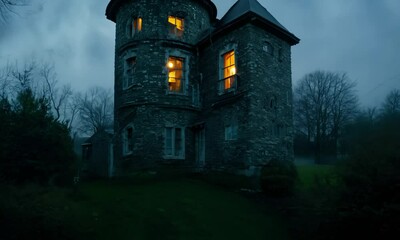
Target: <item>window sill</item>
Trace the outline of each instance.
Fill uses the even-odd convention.
[[[167,160],[184,160],[185,158],[185,156],[176,156],[164,155],[163,158]]]
[[[129,157],[133,155],[133,152],[126,152],[128,153],[123,153],[123,157]]]
[[[220,96],[228,94],[234,94],[238,91],[237,90],[236,88],[233,88],[226,90],[222,92],[220,90],[218,93],[219,97]]]
[[[167,95],[171,95],[184,96],[188,96],[184,91],[183,93],[177,92],[167,91]]]
[[[140,84],[133,84],[125,88],[123,88],[123,91],[125,91],[135,88],[140,88],[144,87]]]

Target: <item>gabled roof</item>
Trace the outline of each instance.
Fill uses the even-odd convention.
[[[268,11],[268,10],[261,5],[257,0],[238,0],[228,11],[222,18],[220,21],[220,24],[224,25],[229,23],[244,15],[249,12],[252,12],[265,19],[279,27],[285,29],[286,31],[286,28],[279,23]]]
[[[261,5],[257,0],[238,0],[228,11],[222,18],[219,22],[217,28],[218,29],[222,30],[228,27],[244,20],[254,19],[254,17],[258,20],[263,23],[263,25],[269,28],[282,37],[287,40],[292,44],[296,44],[300,41],[296,36],[291,33],[271,15],[268,10]]]

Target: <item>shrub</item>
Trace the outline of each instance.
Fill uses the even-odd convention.
[[[261,169],[261,178],[260,176],[261,186],[262,190],[267,194],[274,196],[284,196],[291,195],[293,192],[295,184],[297,177],[297,172],[295,167],[292,161],[285,161],[273,159]]]
[[[398,224],[400,219],[400,132],[397,130],[400,123],[400,115],[391,115],[381,116],[376,120],[360,119],[350,126],[348,132],[348,158],[340,166],[340,177],[343,182],[343,186],[338,204],[338,212],[340,212],[338,225],[340,225],[341,233],[336,229],[331,231],[343,236],[367,239],[388,239],[389,234],[393,236],[400,234],[400,228]],[[337,239],[341,239],[340,235]]]
[[[46,98],[36,98],[31,89],[25,89],[18,93],[18,95],[12,106],[7,99],[1,100],[0,121],[0,128],[2,133],[0,137],[0,175],[5,181],[20,183],[32,182],[45,183],[51,182],[58,183],[63,183],[65,178],[72,178],[72,176],[68,176],[75,158],[72,141],[69,135],[69,130],[66,125],[58,121],[52,116]]]

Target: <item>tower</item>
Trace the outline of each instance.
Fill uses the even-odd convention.
[[[185,165],[193,154],[191,146],[193,142],[192,137],[187,128],[193,123],[200,109],[198,100],[199,78],[197,71],[197,54],[195,45],[203,32],[210,29],[216,17],[216,7],[210,0],[193,1],[179,0],[112,0],[107,7],[106,13],[108,18],[116,23],[115,72],[115,128],[116,138],[114,155],[120,165],[130,165],[136,167],[153,167],[159,164],[176,164]]]
[[[192,168],[224,169],[230,171],[248,173],[266,163],[269,159],[276,158],[289,160],[293,158],[292,145],[292,104],[290,47],[300,41],[285,28],[256,0],[238,0],[220,21],[216,17],[216,6],[209,0],[111,0],[106,11],[107,18],[116,23],[115,72],[115,141],[114,154],[118,169],[158,168],[164,166],[178,166]]]

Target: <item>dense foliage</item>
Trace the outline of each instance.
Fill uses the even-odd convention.
[[[345,228],[345,232],[363,233],[367,237],[377,239],[390,236],[389,234],[400,234],[400,228],[398,224],[400,219],[400,112],[394,112],[390,113],[384,112],[378,118],[372,119],[366,115],[360,116],[356,122],[348,127],[347,150],[349,153],[349,158],[342,166],[342,170],[343,190],[341,196],[340,207],[342,215],[342,222],[344,226],[351,222],[351,228]]]
[[[269,195],[274,196],[283,196],[292,194],[294,189],[296,178],[297,180],[297,173],[296,168],[293,163],[294,162],[289,161],[285,161],[273,159],[264,166],[261,171],[261,186],[264,192]]]
[[[65,124],[56,121],[50,112],[46,98],[37,98],[29,87],[19,91],[15,100],[10,101],[6,98],[1,99],[0,114],[0,127],[1,131],[0,138],[0,177],[7,181],[11,181],[20,183],[33,181],[42,183],[56,181],[61,181],[69,172],[74,161],[74,157],[72,141],[69,135],[69,131]]]

